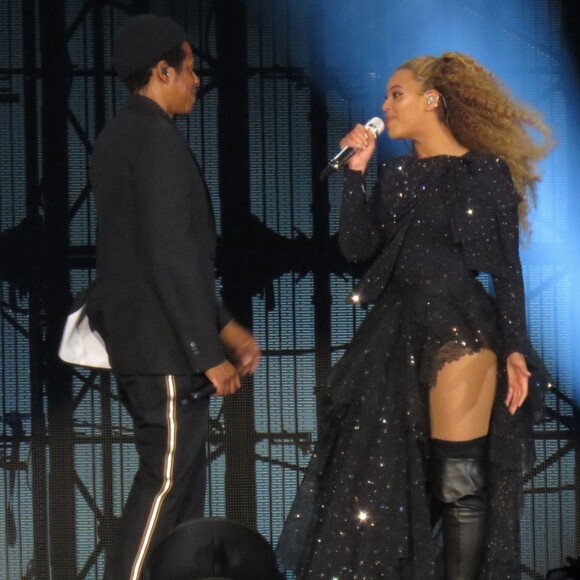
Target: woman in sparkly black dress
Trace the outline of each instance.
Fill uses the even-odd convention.
[[[300,578],[353,579],[422,579],[444,576],[447,580],[520,579],[519,519],[522,499],[521,472],[533,460],[532,426],[541,416],[541,393],[549,379],[527,339],[522,276],[518,252],[520,224],[527,228],[526,214],[537,181],[536,164],[549,150],[550,134],[537,114],[514,101],[487,70],[465,55],[448,53],[439,58],[421,57],[402,65],[389,80],[383,109],[390,138],[412,140],[413,154],[385,162],[370,197],[365,194],[364,174],[375,147],[374,135],[358,124],[339,144],[359,149],[346,168],[339,235],[342,252],[351,262],[376,257],[352,296],[353,302],[374,304],[345,353],[331,372],[329,394],[316,448],[283,531],[277,554]],[[441,520],[443,555],[439,559],[434,525]],[[547,141],[541,146],[526,133],[528,126],[540,131]],[[489,273],[494,292],[487,292],[476,275]]]

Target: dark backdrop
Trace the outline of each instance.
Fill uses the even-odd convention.
[[[578,56],[577,14],[572,2],[516,1],[510,13],[500,1],[444,2],[445,10],[429,11],[428,3],[376,0],[317,2],[310,0],[133,0],[4,0],[0,6],[0,345],[1,383],[0,513],[0,576],[8,578],[100,578],[105,552],[136,468],[130,422],[121,407],[110,375],[68,368],[57,361],[56,350],[72,295],[84,288],[94,277],[95,212],[87,176],[91,147],[99,131],[125,100],[126,94],[110,68],[111,41],[128,14],[149,11],[172,16],[188,30],[204,87],[193,115],[179,121],[204,169],[212,193],[220,234],[218,261],[221,295],[240,320],[253,328],[266,354],[258,372],[237,397],[212,403],[208,515],[229,517],[256,528],[275,544],[316,435],[317,402],[325,391],[325,377],[365,314],[344,302],[358,272],[340,258],[335,242],[340,192],[340,175],[320,183],[318,175],[342,134],[353,124],[378,114],[388,72],[404,58],[443,47],[471,51],[496,71],[507,74],[519,92],[544,112],[561,145],[544,167],[546,175],[534,224],[536,242],[523,253],[531,336],[558,381],[549,399],[549,421],[537,430],[538,465],[525,479],[527,493],[523,514],[523,578],[539,578],[577,552],[580,525],[577,412],[572,400],[577,373],[578,313],[575,297],[577,255],[570,253],[578,212],[578,174],[573,161],[579,122],[573,55]],[[384,140],[380,154],[399,151]],[[428,20],[441,18],[437,28],[430,29]]]

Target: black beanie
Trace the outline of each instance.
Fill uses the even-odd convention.
[[[148,14],[130,18],[120,30],[116,37],[113,52],[113,64],[120,79],[124,81],[134,74],[156,64],[165,53],[181,45],[186,39],[186,35],[183,29],[171,18]]]

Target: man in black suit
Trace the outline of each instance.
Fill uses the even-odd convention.
[[[173,116],[189,114],[195,102],[199,79],[194,71],[194,57],[183,30],[172,19],[151,15],[132,17],[119,33],[115,42],[113,61],[118,74],[132,94],[126,107],[110,122],[97,139],[91,162],[91,179],[98,211],[97,272],[85,306],[92,326],[104,340],[122,401],[134,420],[135,443],[141,462],[121,518],[118,537],[107,559],[105,579],[139,579],[152,548],[181,522],[203,516],[205,493],[205,468],[209,397],[204,395],[212,386],[218,396],[234,394],[240,387],[240,376],[255,371],[261,354],[252,334],[236,323],[216,299],[214,264],[216,233],[206,182],[184,136],[173,123]],[[226,359],[225,351],[236,361],[236,367]]]

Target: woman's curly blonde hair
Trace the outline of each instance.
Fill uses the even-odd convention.
[[[435,90],[441,95],[439,111],[440,118],[450,129],[457,140],[468,149],[494,154],[503,159],[509,167],[516,190],[521,199],[519,206],[520,223],[525,232],[529,232],[528,211],[536,202],[536,185],[540,178],[537,172],[537,164],[554,146],[550,131],[536,111],[515,101],[494,75],[469,56],[449,51],[438,58],[430,56],[414,58],[398,68],[412,71],[422,86],[422,91]],[[527,130],[531,128],[538,131],[543,137],[542,143],[536,143]]]

